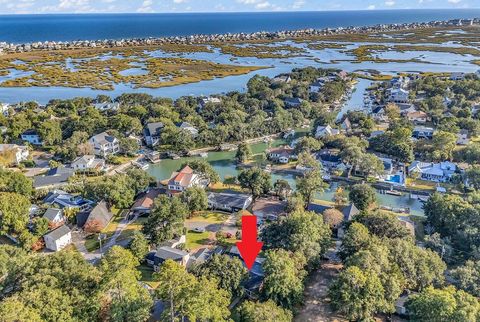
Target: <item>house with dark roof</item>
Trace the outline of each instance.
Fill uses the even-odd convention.
[[[284,103],[286,107],[293,108],[298,107],[302,104],[303,100],[299,98],[295,97],[289,97],[284,99]]]
[[[153,267],[155,271],[158,271],[161,265],[167,260],[172,260],[178,263],[183,266],[186,266],[190,258],[190,254],[182,250],[166,246],[158,248],[156,252],[151,252],[146,256],[146,260],[147,264]]]
[[[230,212],[236,212],[247,209],[251,204],[254,198],[250,195],[233,193],[221,193],[209,192],[207,196],[208,200],[208,205],[210,209],[215,210],[220,210]]]
[[[135,215],[148,215],[151,211],[153,207],[154,201],[159,195],[165,192],[164,190],[160,189],[152,189],[147,192],[140,195],[136,200],[134,204],[131,209],[131,212]]]
[[[354,216],[358,215],[360,212],[356,206],[353,203],[347,206],[342,210],[342,214],[344,215],[344,221],[347,222],[351,221],[352,220]]]
[[[83,212],[77,214],[77,226],[81,228],[88,228],[93,227],[97,230],[101,230],[105,228],[113,218],[113,213],[110,212],[105,201],[100,201],[94,208],[89,211]]]
[[[323,213],[325,210],[332,209],[332,207],[318,204],[314,203],[310,203],[307,208],[308,211],[315,212],[316,214],[323,215]]]
[[[48,233],[43,237],[44,239],[46,248],[53,251],[58,251],[66,247],[72,242],[71,231],[69,227],[65,225],[59,227]]]
[[[144,129],[144,139],[147,146],[153,147],[159,144],[160,142],[161,133],[165,125],[161,122],[155,122],[153,123],[148,123]]]
[[[75,172],[72,168],[67,168],[63,166],[62,166],[49,170],[46,175],[39,176],[35,176],[33,182],[33,187],[36,189],[57,188],[67,184],[69,179],[74,176]]]
[[[54,208],[48,208],[45,213],[44,212],[43,218],[46,218],[49,222],[49,224],[56,225],[63,222],[65,220],[62,209]]]

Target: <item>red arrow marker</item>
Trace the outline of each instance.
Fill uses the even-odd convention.
[[[257,216],[242,216],[242,241],[236,243],[241,256],[244,260],[245,264],[249,270],[253,267],[255,260],[263,245],[263,243],[257,240]]]

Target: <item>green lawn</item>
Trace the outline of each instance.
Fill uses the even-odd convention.
[[[145,264],[143,264],[136,268],[140,271],[141,275],[140,281],[145,283],[154,289],[158,288],[159,283],[154,280],[153,276],[154,272],[153,268]]]
[[[209,238],[213,237],[213,233],[209,232],[198,233],[191,230],[189,230],[188,232],[187,230],[186,241],[186,249],[190,250],[194,250],[200,248],[203,246],[211,245],[209,244],[213,241]]]
[[[214,224],[219,224],[224,222],[228,219],[228,215],[224,213],[214,212],[209,211],[211,212],[204,212],[196,214],[195,216],[187,220],[188,223],[188,221],[197,222],[204,222]]]

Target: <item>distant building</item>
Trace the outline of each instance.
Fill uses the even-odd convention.
[[[161,122],[156,122],[154,123],[148,123],[145,128],[144,131],[144,139],[147,146],[153,147],[159,144],[160,143],[161,133],[165,125]]]
[[[418,126],[414,128],[412,135],[413,138],[418,139],[432,139],[435,131],[434,129],[429,127]]]
[[[414,111],[412,112],[408,112],[405,114],[408,120],[414,123],[419,124],[425,124],[427,121],[427,115],[425,112],[421,111]]]
[[[290,83],[292,79],[291,78],[289,75],[280,75],[272,79],[272,83]]]
[[[93,170],[98,171],[105,171],[106,167],[105,160],[96,158],[94,155],[85,155],[83,156],[78,158],[71,163],[71,166],[73,170],[78,171],[89,171]]]
[[[90,138],[88,143],[92,146],[95,155],[103,157],[108,157],[108,156],[117,154],[120,150],[119,140],[113,136],[112,136],[105,132],[104,132]]]
[[[465,78],[466,74],[462,72],[452,72],[450,76],[450,80],[458,81],[466,79]]]
[[[21,139],[33,145],[39,146],[43,144],[43,143],[40,136],[36,130],[34,129],[30,129],[28,130],[27,130],[21,134]]]
[[[71,230],[65,225],[63,225],[50,232],[43,237],[44,239],[46,248],[53,251],[57,251],[61,250],[67,246],[72,242]]]
[[[294,97],[296,98],[288,98],[284,99],[284,102],[286,107],[293,108],[300,107],[303,101],[302,99],[298,98]]]
[[[203,97],[205,98],[201,98],[199,102],[199,106],[198,106],[200,110],[204,109],[207,105],[208,104],[220,104],[221,102],[221,100],[219,98],[215,97]]]
[[[326,125],[328,126],[318,126],[315,133],[315,138],[322,138],[330,136],[334,136],[340,134],[340,130],[332,128],[330,125]]]
[[[120,103],[113,103],[106,102],[102,103],[97,103],[92,105],[98,110],[101,111],[116,111],[120,109]]]
[[[231,212],[236,212],[247,209],[251,204],[253,200],[252,195],[229,193],[221,193],[209,192],[208,195],[208,205],[210,209],[217,210],[221,210]]]
[[[20,146],[15,144],[0,144],[0,154],[4,156],[5,157],[11,154],[11,163],[17,165],[23,161],[27,160],[29,156],[29,152],[28,147],[24,146]]]

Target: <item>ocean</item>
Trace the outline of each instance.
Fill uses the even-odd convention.
[[[50,40],[57,41],[111,39],[174,36],[182,36],[196,34],[216,34],[263,31],[292,30],[306,28],[319,28],[349,26],[362,26],[386,23],[426,22],[436,20],[445,20],[457,18],[469,18],[480,17],[480,9],[457,10],[446,9],[442,10],[391,10],[296,12],[257,13],[189,13],[167,14],[77,14],[33,15],[0,15],[0,42],[25,43]]]

